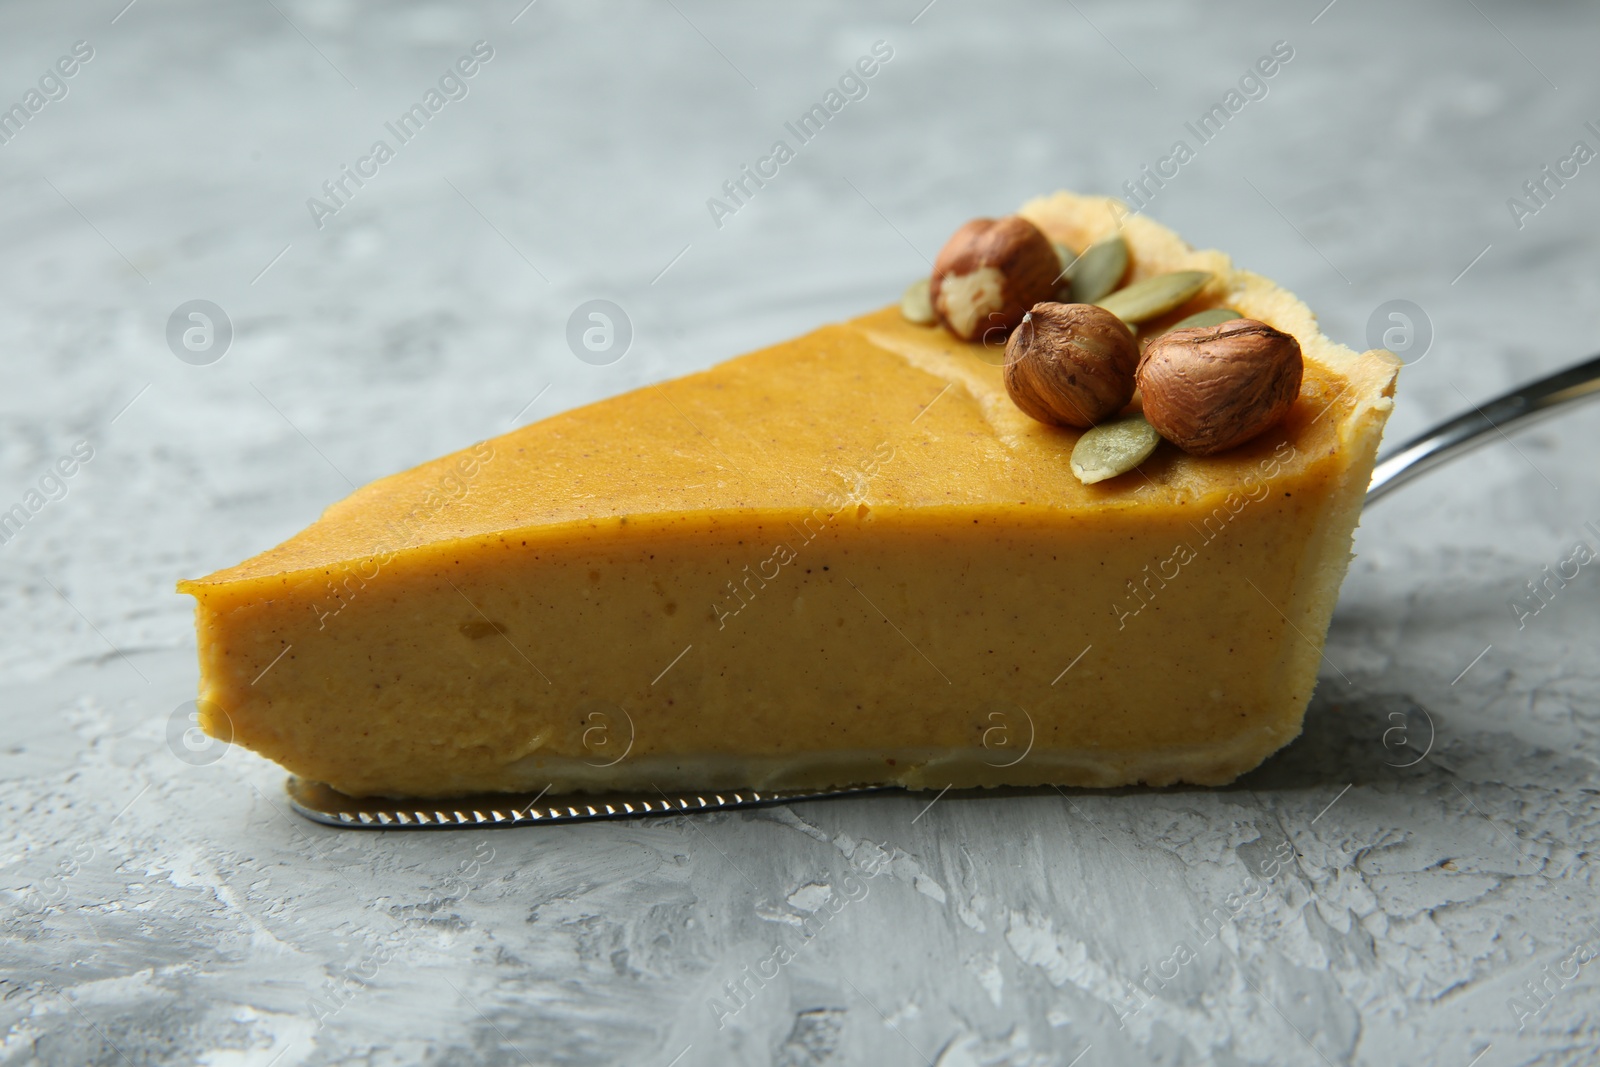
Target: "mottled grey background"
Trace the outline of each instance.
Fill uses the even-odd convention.
[[[1152,3],[807,5],[797,10],[682,0],[360,4],[330,0],[111,1],[0,7],[0,104],[10,105],[80,39],[95,55],[0,153],[0,511],[20,501],[81,440],[94,455],[0,552],[0,1062],[8,1064],[1081,1064],[1580,1064],[1600,1041],[1594,964],[1534,999],[1525,988],[1600,945],[1595,883],[1600,611],[1592,565],[1520,630],[1509,602],[1600,522],[1599,409],[1573,415],[1411,486],[1367,516],[1304,738],[1235,788],[975,800],[895,795],[705,818],[440,835],[338,833],[287,814],[280,770],[246,753],[169,744],[169,722],[196,686],[190,603],[171,587],[282,540],[355,485],[558,410],[711,363],[892,299],[959,222],[1059,187],[1115,193],[1280,39],[1295,57],[1154,200],[1152,214],[1302,293],[1334,337],[1361,347],[1373,309],[1400,298],[1426,310],[1433,350],[1404,374],[1390,440],[1594,350],[1600,325],[1600,162],[1587,165],[1518,229],[1506,200],[1600,123],[1599,13],[1582,3]],[[880,38],[895,56],[817,139],[719,230],[704,204]],[[478,39],[494,59],[319,232],[305,204]],[[590,298],[617,301],[634,324],[631,351],[603,368],[575,359],[564,341],[568,313]],[[169,314],[191,299],[213,300],[232,320],[231,350],[206,367],[177,360],[165,341]],[[781,948],[795,955],[720,1031],[707,1001]],[[1129,987],[1182,941],[1196,954],[1123,1028]],[[1220,909],[1226,928],[1205,944],[1193,926]]]

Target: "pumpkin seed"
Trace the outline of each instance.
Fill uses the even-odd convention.
[[[1083,484],[1093,484],[1131,471],[1151,455],[1159,444],[1161,438],[1141,414],[1095,426],[1084,433],[1075,446],[1070,457],[1070,467]]]
[[[900,305],[901,312],[905,319],[917,325],[928,326],[935,324],[937,317],[931,303],[930,294],[930,279],[921,278],[911,284],[903,293]]]
[[[1071,285],[1072,302],[1094,303],[1114,291],[1127,271],[1129,260],[1127,244],[1120,235],[1114,235],[1089,247],[1066,269]]]
[[[1178,271],[1153,276],[1116,291],[1094,302],[1130,324],[1140,323],[1171,311],[1191,299],[1212,280],[1212,273],[1203,271]]]
[[[1241,313],[1233,309],[1224,307],[1204,310],[1184,318],[1164,332],[1169,332],[1183,329],[1213,326],[1226,322],[1244,318]]]
[[[1057,254],[1061,269],[1064,273],[1078,257],[1077,253],[1069,246],[1059,241],[1053,241],[1053,245]]]

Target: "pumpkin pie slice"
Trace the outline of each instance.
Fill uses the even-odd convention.
[[[1326,339],[1296,296],[1109,200],[1056,193],[1020,211],[1052,239],[1080,249],[1120,228],[1132,254],[1130,281],[1174,270],[1207,270],[1214,278],[1191,302],[1145,327],[1148,335],[1201,308],[1225,305],[1295,336],[1305,357],[1300,394],[1281,424],[1223,455],[1193,457],[1165,443],[1135,471],[1086,486],[1068,462],[1080,432],[1033,422],[1007,396],[1000,348],[964,342],[886,308],[673,380],[549,418],[359,489],[292,539],[241,564],[178,586],[197,600],[202,726],[345,794],[425,797],[484,792],[909,786],[1224,784],[1296,737],[1311,693],[1399,366],[1387,352],[1355,353]]]

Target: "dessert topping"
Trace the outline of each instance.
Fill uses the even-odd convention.
[[[1212,278],[1211,273],[1204,271],[1177,271],[1153,276],[1131,284],[1104,297],[1096,302],[1129,324],[1141,323],[1176,309],[1194,297]]]
[[[1071,285],[1071,301],[1079,303],[1094,303],[1116,290],[1127,271],[1129,260],[1127,244],[1120,235],[1114,235],[1090,246],[1066,269]]]
[[[1096,305],[1044,302],[1035,304],[1007,343],[1003,377],[1008,393],[1022,411],[1040,422],[1086,429],[1119,411],[1131,400],[1139,357],[1137,344],[1124,321]]]
[[[952,333],[964,340],[1001,341],[1019,324],[1031,306],[1052,296],[1061,267],[1055,246],[1034,224],[1015,215],[999,219],[973,219],[956,231],[937,256],[931,278],[930,295],[933,308]]]
[[[1142,398],[1145,416],[1160,435],[1191,454],[1204,456],[1228,450],[1255,437],[1279,422],[1294,404],[1303,376],[1303,357],[1297,339],[1258,320],[1239,319],[1217,325],[1176,330],[1150,341],[1137,367],[1137,382]]]
[[[1137,415],[1100,424],[1084,433],[1073,448],[1070,459],[1071,471],[1085,484],[1093,484],[1133,470],[1153,453],[1160,441],[1159,435],[1143,416]]]
[[[929,326],[936,324],[938,320],[930,299],[930,281],[925,277],[911,283],[904,292],[901,299],[900,307],[903,317],[916,325]]]

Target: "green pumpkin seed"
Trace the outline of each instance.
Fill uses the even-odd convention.
[[[1070,466],[1075,476],[1084,484],[1093,484],[1131,471],[1151,455],[1159,444],[1161,438],[1141,414],[1095,426],[1084,433],[1075,446],[1070,457]]]
[[[900,305],[901,312],[905,319],[917,325],[930,326],[936,323],[937,317],[931,303],[930,294],[930,279],[922,278],[912,283],[903,293]]]
[[[1114,291],[1127,271],[1129,260],[1127,244],[1120,235],[1114,235],[1089,247],[1066,270],[1071,284],[1072,303],[1094,303]]]
[[[1198,312],[1181,320],[1163,333],[1184,329],[1212,326],[1246,317],[1231,308],[1214,308]]]
[[[1057,254],[1061,269],[1064,273],[1078,257],[1077,253],[1069,246],[1059,241],[1053,241],[1053,245]]]
[[[1130,324],[1140,323],[1171,311],[1191,299],[1212,280],[1212,273],[1203,271],[1177,271],[1154,276],[1130,285],[1094,302]]]

